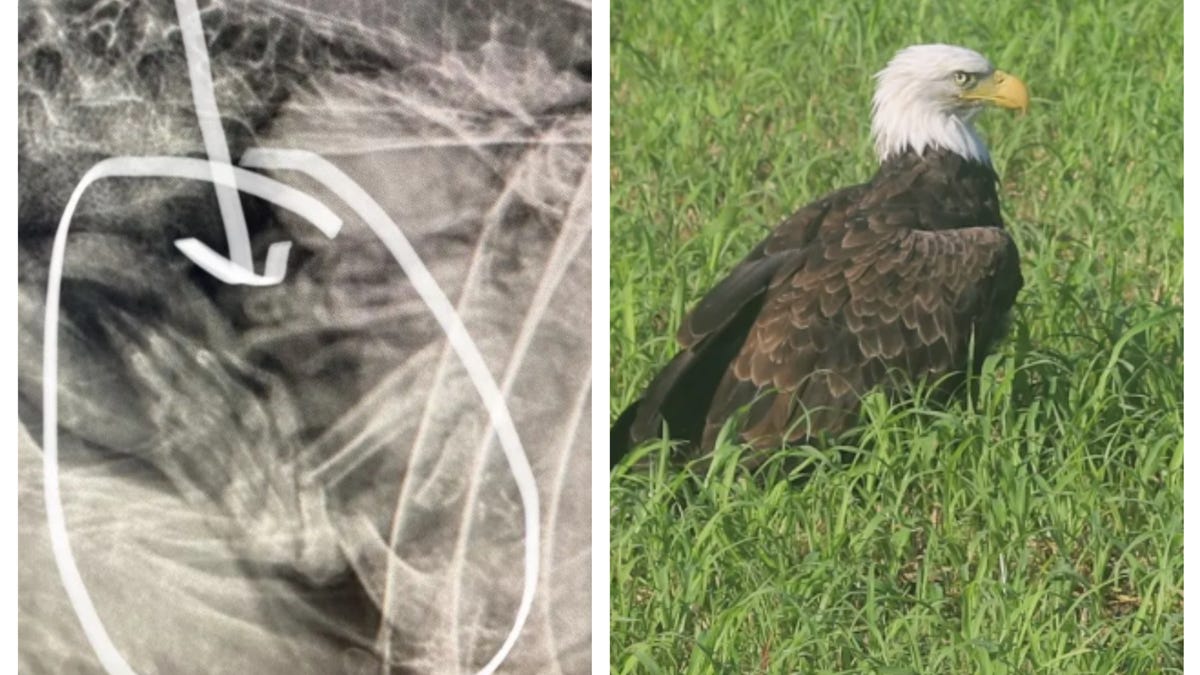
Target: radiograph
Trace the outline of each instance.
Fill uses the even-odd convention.
[[[590,451],[590,7],[565,0],[262,0],[258,1],[22,0],[19,10],[19,653],[21,673],[114,672],[68,585],[72,565],[110,647],[136,673],[331,673],[582,672],[590,666]],[[195,8],[213,107],[204,104],[197,56],[187,49],[188,6]],[[53,527],[58,509],[72,560],[66,565]],[[288,248],[280,279],[268,274],[279,242]],[[228,155],[213,150],[213,123]],[[237,255],[239,217],[246,250]]]

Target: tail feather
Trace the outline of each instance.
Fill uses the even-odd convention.
[[[721,329],[678,353],[651,382],[640,399],[626,409],[617,419],[610,431],[610,467],[615,465],[634,447],[642,442],[662,437],[664,422],[672,439],[684,441],[691,451],[705,452],[708,448],[703,447],[705,430],[718,386],[733,360],[741,348],[762,304],[762,294],[750,299]]]
[[[641,398],[624,410],[614,423],[610,431],[610,468],[616,465],[632,449],[643,442],[661,437],[665,422],[672,438],[685,441],[696,446],[701,438],[707,409],[712,395],[712,386],[694,381],[697,372],[694,366],[695,350],[686,350],[676,355],[672,360],[652,381]]]
[[[626,408],[616,420],[610,430],[610,469],[616,466],[629,452],[636,444],[633,435],[633,425],[643,399],[639,399]]]

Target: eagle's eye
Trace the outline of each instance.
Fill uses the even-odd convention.
[[[974,79],[973,75],[964,71],[956,71],[953,75],[956,84],[961,87],[965,87]]]

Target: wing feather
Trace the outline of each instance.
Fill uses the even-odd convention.
[[[742,437],[758,445],[776,443],[804,415],[814,427],[835,433],[852,422],[862,395],[873,386],[888,385],[894,368],[913,376],[940,376],[964,369],[972,334],[986,333],[994,340],[1020,285],[1015,246],[1005,231],[994,226],[935,231],[902,229],[872,233],[869,225],[881,218],[846,219],[848,232],[822,238],[822,255],[808,251],[786,280],[777,280],[768,291],[763,306],[710,409],[708,429],[715,428],[739,408],[753,401],[753,415],[747,418]],[[794,431],[792,441],[809,433],[807,428]],[[846,245],[853,245],[858,252],[846,252]]]

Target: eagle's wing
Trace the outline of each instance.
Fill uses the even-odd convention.
[[[684,349],[692,348],[702,340],[725,329],[741,310],[766,291],[779,270],[816,239],[828,220],[840,221],[850,205],[864,190],[865,186],[852,186],[832,193],[804,207],[786,219],[758,245],[721,281],[707,292],[683,320],[677,334],[677,340]]]
[[[740,350],[725,372],[708,409],[703,446],[710,447],[722,423],[739,408],[751,403],[742,438],[761,445],[804,438],[818,431],[840,432],[854,419],[860,398],[871,388],[884,383],[894,368],[913,377],[936,377],[965,369],[972,337],[980,355],[1002,335],[1007,314],[1022,283],[1017,249],[1006,231],[992,226],[935,231],[907,229],[903,224],[920,219],[912,210],[881,210],[849,217],[843,223],[825,222],[816,241],[791,256],[790,267],[778,269]]]
[[[711,289],[684,319],[677,335],[682,349],[648,386],[643,397],[624,411],[614,423],[610,443],[610,459],[614,464],[636,443],[659,436],[664,420],[670,427],[672,436],[698,444],[701,440],[712,395],[742,345],[772,282],[782,269],[790,269],[797,254],[814,241],[831,214],[843,214],[863,191],[863,185],[838,190],[803,208],[788,218],[738,264],[728,276]]]

